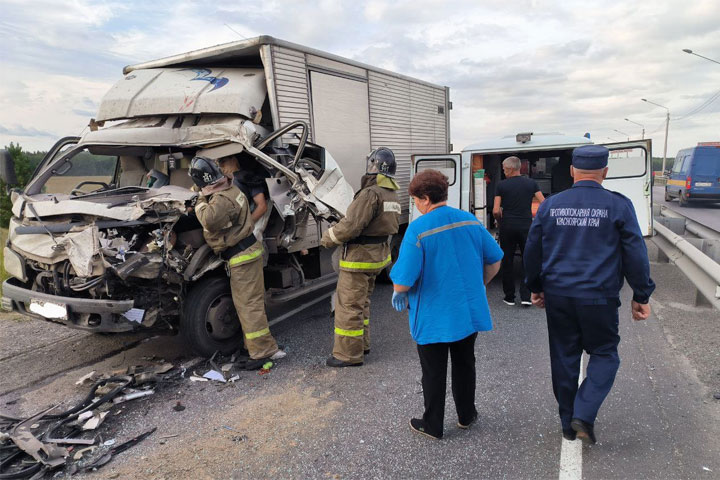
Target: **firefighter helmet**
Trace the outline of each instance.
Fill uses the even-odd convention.
[[[223,178],[225,178],[216,161],[207,157],[195,156],[192,160],[188,173],[196,185],[201,188],[214,184]]]
[[[396,162],[394,154],[389,148],[384,147],[380,147],[370,152],[367,158],[366,174],[380,174],[394,179],[396,172]]]

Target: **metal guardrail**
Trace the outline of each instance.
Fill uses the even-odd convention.
[[[655,221],[654,230],[656,234],[652,240],[668,258],[671,262],[678,266],[697,288],[699,294],[703,296],[711,305],[720,310],[720,265],[712,258],[693,245],[691,241],[675,233],[659,221]],[[711,232],[715,231],[703,227]]]
[[[680,214],[665,206],[656,204],[659,208],[659,214],[664,217],[673,219],[682,220],[685,230],[702,239],[712,240],[716,240],[720,239],[720,232],[717,231]]]

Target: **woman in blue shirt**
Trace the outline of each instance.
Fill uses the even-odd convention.
[[[423,215],[409,225],[403,239],[399,256],[390,274],[394,285],[393,306],[398,311],[409,310],[410,332],[417,345],[421,366],[425,411],[423,417],[410,419],[410,429],[437,439],[442,438],[444,415],[448,351],[452,361],[452,391],[458,415],[458,427],[466,429],[476,420],[475,391],[476,380],[474,346],[477,332],[492,330],[492,323],[484,286],[499,272],[503,252],[481,223],[469,213],[447,206],[448,178],[436,170],[425,170],[414,177],[408,189],[417,208]]]

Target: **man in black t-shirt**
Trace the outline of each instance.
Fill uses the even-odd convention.
[[[221,170],[225,175],[233,179],[233,184],[241,190],[248,199],[251,216],[255,226],[254,233],[258,240],[262,240],[264,230],[267,224],[269,213],[269,192],[265,180],[269,175],[264,169],[255,163],[253,159],[243,158],[242,163],[237,156],[229,156],[219,159],[218,163]]]
[[[504,295],[503,301],[508,305],[515,305],[515,284],[513,268],[515,251],[519,247],[522,256],[528,233],[532,220],[532,204],[533,198],[537,198],[540,202],[544,201],[544,197],[535,181],[520,175],[521,162],[518,157],[512,156],[501,162],[506,179],[500,182],[496,189],[494,202],[493,215],[499,221],[500,245],[504,253],[502,264],[502,279]],[[526,306],[531,306],[530,292],[521,279],[520,286],[521,305]]]

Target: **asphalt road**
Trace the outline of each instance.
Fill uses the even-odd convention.
[[[496,329],[479,335],[476,348],[478,375],[477,404],[481,419],[469,432],[458,429],[449,391],[443,440],[435,441],[409,431],[408,418],[422,414],[419,361],[404,317],[390,308],[391,287],[380,284],[374,294],[371,319],[372,351],[363,367],[340,370],[325,368],[324,361],[331,349],[332,323],[326,302],[272,328],[289,353],[267,376],[245,371],[234,385],[185,381],[159,388],[154,396],[128,403],[122,413],[105,421],[103,437],[124,440],[157,425],[157,433],[87,478],[497,478],[559,478],[563,446],[551,386],[544,314],[540,309],[504,306],[498,280],[491,284],[488,293]],[[574,442],[568,447],[577,450],[572,478],[597,479],[720,478],[720,403],[712,394],[720,391],[720,345],[717,334],[720,312],[692,307],[692,287],[674,265],[652,264],[658,287],[652,301],[654,313],[647,322],[632,322],[629,312],[629,291],[622,292],[628,303],[621,307],[621,365],[616,383],[595,424],[599,444],[585,448]],[[117,344],[99,345],[105,338],[82,336],[82,347],[54,353],[54,361],[35,353],[51,347],[29,342],[0,363],[3,372],[10,367],[29,373],[4,383],[0,410],[25,416],[55,402],[69,403],[87,390],[73,383],[89,370],[108,371],[145,362],[153,355],[177,362],[190,357],[177,337],[155,337],[114,354]],[[40,321],[0,320],[4,352],[11,341],[46,325]],[[58,375],[37,375],[52,362],[69,368]],[[179,401],[187,408],[179,413],[172,408]],[[18,350],[25,350],[24,362],[17,362]]]
[[[676,199],[669,201],[664,201],[664,186],[655,186],[653,189],[653,202],[662,205],[666,206],[688,218],[720,232],[720,202],[714,203],[691,203],[686,207],[681,207]]]

